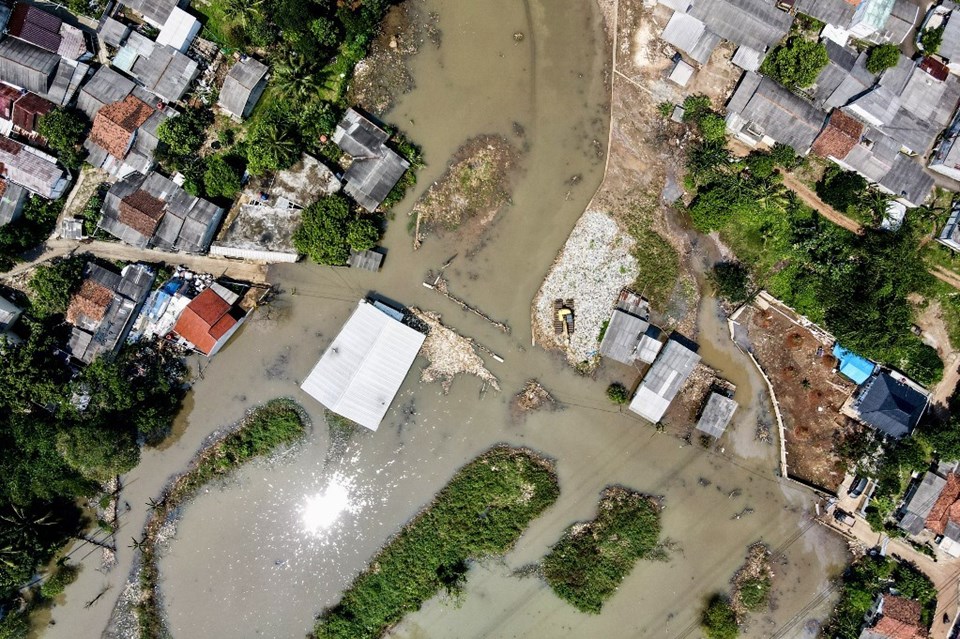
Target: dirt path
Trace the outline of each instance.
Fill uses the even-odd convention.
[[[933,390],[931,401],[936,404],[946,405],[960,381],[960,353],[952,348],[945,322],[942,317],[942,307],[939,301],[933,299],[918,316],[916,320],[918,326],[922,327],[924,341],[936,349],[944,364],[944,373],[943,378]]]
[[[835,224],[856,234],[862,233],[862,226],[854,220],[823,202],[814,191],[792,174],[786,173],[784,177],[784,185],[794,191],[803,202],[810,206],[824,217]]]
[[[243,262],[214,257],[172,253],[150,249],[142,249],[119,243],[95,241],[86,244],[76,241],[60,239],[48,240],[41,254],[33,260],[21,264],[3,275],[0,280],[12,282],[39,264],[67,254],[88,252],[108,260],[160,262],[182,265],[194,271],[210,273],[218,277],[227,276],[234,279],[256,283],[266,283],[267,265]]]

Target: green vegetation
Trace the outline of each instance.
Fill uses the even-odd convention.
[[[761,73],[768,75],[783,85],[788,88],[802,88],[813,84],[820,72],[830,62],[826,49],[823,44],[800,36],[793,36],[767,56],[763,62],[760,69]]]
[[[358,216],[351,211],[349,202],[342,195],[336,194],[321,198],[303,211],[300,227],[294,232],[293,241],[297,250],[319,264],[338,265],[346,264],[350,254],[350,249],[361,251],[373,248],[380,236],[379,230],[369,218]]]
[[[72,169],[78,169],[82,163],[85,153],[81,146],[90,122],[82,112],[62,107],[58,107],[48,113],[43,115],[38,119],[36,128],[37,132],[47,140],[47,144],[56,154],[60,162],[65,166]]]
[[[920,601],[922,608],[921,620],[928,628],[936,608],[936,590],[928,578],[911,564],[885,557],[867,555],[852,564],[842,576],[840,598],[823,634],[840,639],[857,639],[860,635],[864,617],[871,607],[877,595],[895,589],[901,596]]]
[[[83,209],[81,215],[83,222],[84,235],[93,236],[96,232],[105,198],[106,193],[109,187],[109,183],[101,183],[88,200]]]
[[[289,168],[298,160],[303,149],[300,134],[300,125],[292,111],[278,106],[270,110],[251,125],[246,142],[248,165],[249,172],[254,175],[262,175],[268,172]]]
[[[543,561],[543,575],[556,594],[582,612],[599,614],[605,601],[614,594],[622,581],[632,570],[637,561],[649,557],[658,547],[661,528],[659,506],[652,498],[621,487],[611,487],[602,492],[596,519],[584,524],[576,524],[568,529]]]
[[[872,47],[869,51],[866,63],[866,67],[869,72],[874,74],[878,74],[889,68],[895,67],[900,57],[900,52],[898,46],[888,43]]]
[[[180,115],[164,120],[157,129],[157,136],[161,143],[154,156],[169,173],[179,172],[185,176],[183,188],[192,195],[200,196],[204,194],[203,181],[205,169],[205,160],[199,153],[206,139],[206,130],[213,122],[213,114],[209,109],[193,107],[183,111]]]
[[[715,595],[708,602],[701,616],[701,627],[707,639],[733,639],[739,635],[739,627],[735,613],[728,599],[721,595]]]
[[[216,198],[220,197],[232,200],[241,189],[242,171],[238,170],[222,153],[207,158],[204,176],[204,188],[208,197]]]
[[[282,446],[293,444],[305,435],[308,423],[305,413],[299,405],[288,399],[275,399],[254,409],[229,433],[200,452],[195,459],[190,470],[172,481],[155,507],[144,529],[144,539],[134,542],[141,554],[139,580],[144,593],[137,602],[136,609],[141,639],[147,639],[168,636],[157,597],[159,573],[156,541],[161,528],[174,514],[183,505],[208,483],[221,478],[253,459],[270,454]]]
[[[846,171],[831,163],[825,171],[822,178],[815,186],[816,193],[824,202],[866,226],[876,226],[882,221],[891,198],[876,187],[871,185],[860,175],[852,171]]]
[[[628,389],[622,384],[618,382],[616,382],[609,385],[606,391],[607,398],[615,404],[620,405],[628,403],[630,398]]]
[[[54,259],[50,263],[39,265],[35,270],[28,285],[33,292],[32,305],[33,310],[40,316],[46,316],[65,313],[72,297],[80,287],[86,260],[84,256],[74,256]]]
[[[946,26],[942,25],[936,28],[929,28],[924,30],[920,37],[920,43],[926,55],[933,55],[938,52],[942,44],[945,27]]]
[[[53,573],[40,585],[40,595],[46,599],[53,599],[62,594],[68,585],[72,584],[78,578],[80,569],[78,565],[65,563],[56,567]]]
[[[0,272],[8,271],[21,261],[23,253],[36,246],[49,237],[54,229],[56,222],[64,204],[64,198],[55,201],[47,200],[35,195],[31,195],[26,202],[21,217],[4,226],[0,227]]]
[[[695,124],[704,140],[710,143],[722,143],[725,138],[725,120],[720,114],[712,110],[710,98],[701,94],[696,94],[687,97],[683,104],[684,111],[683,122]]]
[[[347,590],[339,604],[323,613],[315,629],[318,639],[354,639],[379,637],[406,614],[415,610],[442,589],[456,590],[461,583],[469,562],[505,553],[512,547],[529,523],[553,503],[559,494],[559,487],[551,463],[524,449],[496,447],[464,466],[426,508],[400,531],[372,560],[368,569],[359,576]]]
[[[897,233],[867,227],[861,235],[852,234],[817,215],[784,186],[778,170],[763,178],[748,170],[755,153],[742,161],[731,162],[729,153],[721,147],[705,144],[692,148],[688,161],[687,185],[697,192],[689,208],[694,225],[703,232],[716,231],[749,270],[755,282],[817,323],[821,323],[847,347],[867,357],[894,366],[925,385],[934,384],[942,375],[942,364],[934,350],[909,331],[914,312],[908,298],[912,293],[928,291],[930,279],[920,256],[921,229],[908,218]],[[774,153],[775,165],[793,155],[781,150]],[[844,193],[838,188],[836,201]],[[867,203],[874,200],[866,194]]]
[[[759,611],[765,609],[768,605],[771,586],[771,582],[768,576],[745,579],[740,585],[739,595],[741,603],[749,611]]]
[[[710,278],[716,289],[717,295],[733,304],[740,304],[747,300],[749,293],[749,270],[742,263],[735,261],[722,261],[713,265]]]
[[[657,204],[653,196],[644,195],[637,199],[622,216],[621,220],[630,235],[635,241],[631,254],[637,262],[638,275],[632,286],[634,290],[642,291],[655,310],[665,312],[668,308],[680,274],[680,258],[675,248],[653,227],[653,211]]]

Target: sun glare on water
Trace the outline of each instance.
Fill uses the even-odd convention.
[[[308,533],[315,534],[319,533],[333,525],[343,513],[350,509],[350,495],[346,486],[334,479],[327,486],[325,490],[308,498],[302,509],[302,519],[304,527]]]

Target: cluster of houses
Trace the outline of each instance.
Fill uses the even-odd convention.
[[[177,0],[127,0],[112,4],[100,19],[95,35],[65,23],[58,17],[23,1],[11,7],[0,5],[0,150],[0,227],[19,218],[30,194],[54,200],[66,194],[72,176],[42,149],[46,141],[35,132],[38,119],[59,106],[74,107],[90,119],[92,126],[84,144],[87,162],[105,172],[111,181],[97,229],[133,246],[188,253],[213,253],[221,256],[268,261],[295,261],[298,256],[291,239],[301,211],[320,195],[343,190],[365,210],[375,212],[410,165],[386,144],[390,135],[361,113],[350,108],[332,136],[345,154],[345,161],[332,169],[306,154],[296,166],[273,177],[268,186],[244,192],[230,212],[213,203],[186,192],[182,175],[167,176],[157,171],[158,130],[162,123],[177,116],[192,90],[210,88],[216,56],[197,36],[202,24]],[[266,64],[237,53],[218,93],[217,110],[238,121],[250,116],[270,77]],[[383,256],[368,251],[351,257],[352,264],[376,271]],[[77,220],[63,220],[62,236],[78,240],[84,236]],[[223,225],[222,239],[213,245]]]
[[[876,598],[873,605],[866,615],[865,625],[858,639],[927,639],[929,635],[926,626],[922,620],[922,606],[919,601],[895,594],[889,593],[881,593]]]
[[[681,53],[670,78],[684,86],[723,39],[737,46],[731,62],[744,72],[727,105],[727,132],[748,146],[786,144],[802,155],[813,153],[857,173],[893,198],[884,226],[895,230],[908,209],[923,204],[935,185],[934,172],[960,181],[960,109],[960,10],[949,0],[933,8],[920,29],[944,27],[943,43],[936,54],[926,55],[918,41],[919,54],[913,59],[901,55],[897,64],[877,75],[866,69],[867,52],[854,47],[854,42],[901,44],[919,20],[919,8],[908,0],[784,0],[761,3],[738,0],[658,0],[674,11],[661,37]],[[792,91],[758,72],[765,57],[789,33],[796,13],[807,15],[825,24],[818,34],[830,60],[811,86]],[[946,245],[960,249],[955,219],[942,234]]]

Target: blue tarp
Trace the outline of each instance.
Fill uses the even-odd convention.
[[[839,372],[859,385],[866,381],[872,374],[875,368],[875,364],[867,359],[848,350],[836,343],[833,348],[833,354],[839,361]]]

